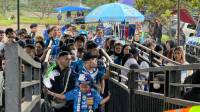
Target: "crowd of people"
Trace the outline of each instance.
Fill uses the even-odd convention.
[[[107,80],[109,77],[108,62],[101,50],[105,50],[115,64],[121,65],[127,68],[135,69],[144,68],[149,68],[151,65],[146,61],[140,59],[139,56],[142,56],[149,61],[148,55],[141,52],[145,51],[133,43],[137,42],[150,49],[155,51],[164,56],[182,65],[188,64],[185,57],[182,47],[177,46],[176,41],[170,40],[165,43],[161,43],[159,32],[159,37],[151,37],[145,38],[144,42],[140,42],[138,38],[133,38],[133,40],[127,44],[123,45],[121,41],[114,39],[113,36],[107,37],[104,36],[104,29],[98,28],[94,31],[88,31],[85,25],[81,25],[81,29],[79,30],[74,26],[69,24],[62,27],[45,25],[47,26],[43,33],[43,36],[39,36],[37,30],[38,24],[30,24],[30,32],[23,28],[17,31],[11,28],[8,28],[4,31],[0,29],[0,49],[3,55],[5,44],[18,43],[24,50],[28,54],[36,61],[44,65],[49,49],[51,51],[49,61],[50,65],[42,77],[43,81],[43,98],[47,98],[51,105],[50,111],[51,109],[55,112],[66,112],[66,110],[70,112],[104,112],[105,104],[109,101],[111,94],[108,89],[107,84]],[[156,83],[152,84],[144,83],[138,84],[138,89],[153,92],[164,93],[164,86]],[[148,81],[149,80],[164,80],[162,76],[158,75],[154,75],[154,77],[150,77],[149,73],[141,73],[140,77],[138,77],[138,80]],[[159,66],[169,66],[174,64],[169,61],[167,61],[157,55],[155,63]],[[197,72],[183,70],[181,73],[181,83],[184,83],[186,78]],[[127,77],[128,71],[122,69],[121,74]],[[1,55],[2,63],[6,59]],[[3,70],[4,66],[2,65],[1,69]],[[147,49],[145,52],[150,53]],[[126,84],[126,80],[122,81]]]
[[[41,76],[43,80],[43,97],[47,99],[51,104],[50,110],[52,110],[55,112],[64,112],[68,111],[79,112],[91,112],[95,111],[102,112],[104,111],[105,103],[109,101],[111,94],[106,89],[105,84],[105,80],[108,79],[108,67],[102,53],[100,48],[102,48],[104,43],[103,38],[103,32],[101,29],[97,29],[96,34],[91,34],[86,30],[84,25],[82,25],[80,31],[77,31],[75,26],[69,25],[65,25],[66,29],[55,26],[50,27],[49,25],[46,25],[46,29],[43,33],[43,36],[39,36],[37,31],[38,25],[36,24],[30,24],[30,33],[27,32],[27,29],[20,29],[18,32],[11,28],[8,28],[4,31],[0,29],[1,51],[4,52],[4,48],[6,44],[16,43],[20,45],[28,55],[32,57],[36,61],[42,64],[42,70],[44,67],[45,60],[49,51],[51,51],[49,58],[47,62],[50,62],[50,66],[44,72],[45,75]],[[90,39],[87,37],[91,35]],[[2,54],[2,61],[4,58]]]

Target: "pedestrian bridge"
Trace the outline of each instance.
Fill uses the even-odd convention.
[[[109,89],[112,94],[109,102],[106,106],[106,112],[162,112],[166,110],[175,109],[186,107],[194,105],[200,105],[200,102],[189,101],[181,99],[181,91],[185,88],[193,88],[200,87],[200,84],[182,84],[180,78],[180,74],[182,70],[193,70],[195,71],[200,69],[200,64],[181,65],[160,67],[155,64],[152,56],[159,54],[142,46],[143,45],[138,45],[138,49],[144,49],[149,50],[149,60],[146,61],[152,66],[150,68],[142,69],[129,69],[119,65],[114,64],[108,55],[104,53],[105,56],[109,62],[110,68],[110,77],[107,83]],[[40,64],[36,62],[27,54],[16,44],[11,44],[6,46],[5,55],[6,59],[5,80],[6,89],[5,90],[5,112],[41,112],[41,104],[44,102],[41,99],[41,77],[43,74]],[[153,84],[155,83],[163,85],[164,89],[158,93],[140,90],[138,87],[141,83],[146,84]],[[149,73],[150,77],[153,77],[154,75],[159,73],[163,78],[163,81],[148,80],[142,81],[137,78],[143,73]],[[128,77],[124,77],[120,73],[122,69],[126,70],[128,73]],[[140,59],[146,60],[141,56],[140,54]]]

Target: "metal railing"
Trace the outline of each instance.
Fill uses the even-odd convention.
[[[121,76],[123,75],[116,71],[119,71],[125,67],[111,63],[110,64],[110,73],[109,88],[112,94],[112,96],[109,104],[109,108],[110,112],[121,112],[125,110],[127,111],[125,112],[162,112],[165,110],[174,109],[191,106],[194,105],[200,105],[200,102],[196,102],[192,101],[184,100],[180,98],[183,87],[200,87],[200,84],[182,84],[180,80],[181,80],[180,75],[181,77],[180,71],[183,70],[199,70],[200,68],[200,64],[183,65],[175,66],[159,67],[155,67],[143,69],[130,69],[132,70],[127,69],[125,70],[129,71],[127,79]],[[164,81],[163,81],[159,83],[164,85],[163,92],[164,93],[160,93],[152,92],[148,91],[138,90],[138,83],[141,83],[141,81],[138,81],[137,77],[143,73],[148,71],[150,75],[153,75],[159,72],[163,72],[164,77]],[[156,81],[151,80],[144,82],[148,84],[150,84],[149,85],[160,81]],[[125,82],[122,80],[126,80]]]
[[[111,63],[110,64],[110,71],[109,88],[112,94],[111,101],[110,99],[109,106],[109,112],[120,112],[124,111],[129,112],[163,112],[164,110],[175,109],[195,105],[200,105],[200,102],[196,102],[192,101],[184,100],[180,98],[181,92],[184,86],[185,87],[200,87],[200,84],[183,84],[182,85],[180,75],[181,77],[180,71],[185,70],[199,70],[200,68],[200,64],[183,65],[175,66],[156,67],[152,67],[144,69],[127,69],[122,66]],[[142,82],[150,85],[156,82],[157,82],[164,85],[163,92],[164,93],[159,93],[140,90],[138,88],[139,83],[143,81],[139,81],[137,77],[138,77],[145,72],[149,72],[150,75],[153,75],[159,72],[163,73],[164,79],[164,81],[155,81],[151,80]],[[129,71],[128,76],[127,78],[118,72],[122,69],[126,69],[125,70]]]
[[[195,105],[200,105],[200,102],[197,102],[185,100],[181,98],[181,93],[184,87],[200,87],[200,84],[185,84],[181,83],[181,71],[188,70],[200,70],[200,64],[181,65],[175,61],[171,60],[155,51],[148,48],[140,44],[136,43],[133,43],[138,46],[136,47],[144,54],[145,52],[149,59],[145,60],[150,64],[152,64],[150,68],[142,69],[130,69],[120,65],[114,64],[113,62],[107,54],[106,52],[103,52],[104,56],[106,57],[109,62],[110,67],[109,72],[110,70],[110,77],[108,83],[108,87],[111,93],[112,93],[111,98],[109,102],[108,107],[109,112],[163,112],[164,110],[175,109]],[[162,92],[146,91],[138,89],[138,85],[142,83],[146,84],[149,86],[155,83],[158,83],[163,86]],[[152,57],[153,55],[161,57],[168,62],[173,64],[175,66],[159,66],[155,67],[153,64],[153,59]],[[147,80],[138,80],[138,77],[144,73],[149,73],[149,79]],[[162,81],[156,81],[151,78],[152,77],[158,73],[162,75],[163,79]],[[129,71],[127,77],[122,74],[121,75],[121,70]],[[141,49],[143,49],[148,52],[146,52],[142,51]],[[143,57],[141,54],[140,58],[143,59]],[[152,56],[150,57],[151,54]]]
[[[41,91],[40,84],[40,72],[41,64],[35,61],[26,53],[23,50],[20,46],[15,43],[10,44],[6,45],[5,50],[6,65],[5,72],[5,112],[40,112],[40,101],[41,97],[40,92]]]
[[[200,61],[200,47],[198,46],[197,46],[186,44],[186,58],[188,62],[193,63],[199,63]]]
[[[137,50],[138,50],[143,54],[147,55],[148,57],[148,59],[144,59],[144,58],[141,54],[139,57],[146,61],[154,66],[158,66],[156,67],[160,66],[155,63],[159,63],[159,60],[155,58],[155,56],[159,57],[166,61],[166,62],[171,63],[176,65],[180,65],[181,64],[177,62],[172,60],[167,57],[166,57],[161,54],[160,54],[157,52],[153,50],[152,50],[149,48],[136,42],[132,43],[135,45]]]

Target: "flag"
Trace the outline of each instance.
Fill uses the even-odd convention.
[[[51,80],[55,80],[55,78],[53,77],[60,76],[60,73],[56,70],[53,69],[58,65],[54,64],[53,65],[49,67],[44,77],[43,78],[43,84],[48,88],[52,88]]]
[[[183,8],[181,9],[180,10],[180,20],[186,23],[192,24],[196,25],[197,21],[195,21],[193,17],[187,9]],[[177,10],[173,10],[172,14],[177,14]]]

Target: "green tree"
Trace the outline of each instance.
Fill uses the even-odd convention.
[[[8,0],[0,0],[0,7],[1,7],[0,11],[3,16],[6,16],[7,8],[8,4]]]
[[[86,5],[91,7],[95,7],[105,4],[115,2],[119,0],[82,0],[83,4],[87,4]]]
[[[171,13],[176,6],[177,0],[137,0],[136,3],[136,8],[140,10],[143,9],[145,9],[145,14],[155,14],[157,15],[156,18],[159,18],[161,21],[163,25],[164,29],[167,29],[169,35],[170,35],[171,17]]]
[[[188,9],[191,9],[189,10],[193,13],[191,14],[198,15],[200,14],[200,0],[186,0],[181,3],[185,6],[187,6]]]
[[[158,15],[158,18],[160,18],[164,27],[167,27],[167,29],[170,29],[171,19],[171,15],[172,17],[171,12],[175,9],[177,9],[177,0],[137,0],[136,3],[136,7],[139,9],[141,9],[145,7],[147,15],[149,13],[151,13],[149,14],[154,13]],[[199,15],[200,13],[200,0],[180,0],[180,6],[189,9],[189,11],[193,13],[194,14],[195,14]]]
[[[139,10],[140,9],[144,7],[148,8],[147,9],[147,13],[156,13],[160,15],[166,11],[166,10],[170,10],[174,8],[176,5],[176,0],[155,0],[157,1],[153,0],[137,0],[136,2],[136,6]]]

